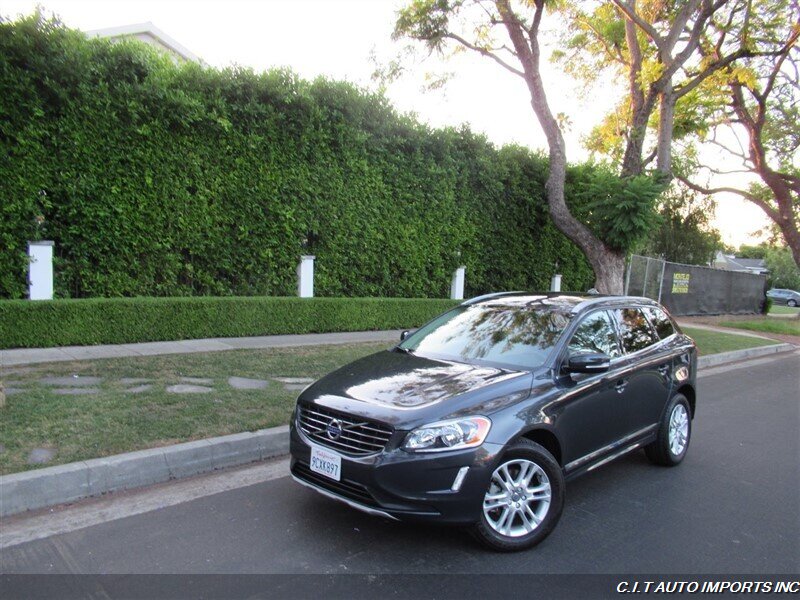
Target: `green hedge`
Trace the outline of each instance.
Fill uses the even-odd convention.
[[[123,343],[205,338],[414,328],[455,305],[456,301],[437,299],[361,298],[226,297],[186,297],[182,298],[127,298],[39,301],[0,301],[0,348],[37,347]]]
[[[322,79],[308,83],[285,69],[258,74],[244,68],[212,69],[193,64],[177,65],[139,42],[111,44],[35,16],[0,26],[0,299],[26,297],[27,240],[55,240],[55,288],[57,298],[132,296],[289,296],[295,288],[295,268],[300,254],[316,254],[316,295],[334,297],[446,297],[452,269],[465,263],[467,295],[507,289],[544,289],[556,269],[563,273],[565,289],[587,289],[593,282],[592,270],[578,249],[553,227],[544,197],[547,160],[521,147],[498,148],[465,128],[435,130],[395,111],[384,97],[344,83]],[[572,169],[567,200],[590,218],[595,212],[585,189],[593,168]]]

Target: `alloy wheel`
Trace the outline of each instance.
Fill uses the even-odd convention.
[[[676,404],[671,414],[669,422],[669,444],[670,452],[675,456],[680,456],[685,449],[688,441],[689,423],[688,412],[683,404]]]
[[[530,534],[538,527],[547,515],[551,502],[551,486],[550,481],[543,469],[535,462],[525,459],[515,459],[503,463],[493,472],[488,490],[484,498],[483,511],[487,522],[493,530],[502,535],[510,537],[519,537]]]

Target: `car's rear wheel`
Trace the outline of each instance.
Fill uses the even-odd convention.
[[[791,307],[796,307],[797,305],[797,301],[793,299],[789,299],[787,302],[787,305]]]
[[[685,396],[677,393],[670,401],[660,424],[657,439],[643,448],[649,460],[656,464],[666,466],[674,466],[680,463],[684,458],[688,449],[691,435],[691,408]]]
[[[493,473],[483,500],[480,517],[473,530],[477,538],[490,548],[500,551],[515,551],[532,547],[548,536],[559,520],[564,505],[564,480],[560,466],[553,456],[543,447],[528,440],[522,439],[514,444],[503,456],[498,466]]]

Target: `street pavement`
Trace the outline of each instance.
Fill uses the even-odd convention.
[[[270,466],[271,478],[255,483],[246,479],[235,488],[208,486],[208,496],[193,492],[183,501],[174,489],[187,483],[164,484],[147,492],[150,505],[129,495],[88,501],[38,517],[68,523],[74,511],[85,511],[85,526],[22,543],[3,544],[0,530],[0,573],[233,573],[348,574],[613,573],[720,573],[784,574],[800,572],[800,352],[707,369],[701,374],[692,442],[686,460],[677,468],[652,467],[641,452],[635,452],[568,484],[566,505],[560,524],[547,540],[533,550],[509,555],[487,552],[465,532],[454,528],[396,523],[365,515],[301,487],[285,476],[285,459]],[[19,530],[36,519],[32,516],[7,519],[8,530]],[[127,502],[134,508],[116,513],[113,506]]]

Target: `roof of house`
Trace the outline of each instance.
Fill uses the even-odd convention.
[[[733,258],[735,262],[747,268],[766,268],[764,259]]]
[[[159,44],[185,60],[203,64],[203,60],[157,27],[151,22],[133,24],[115,27],[92,30],[85,32],[88,37],[119,38],[145,36],[149,37]]]

